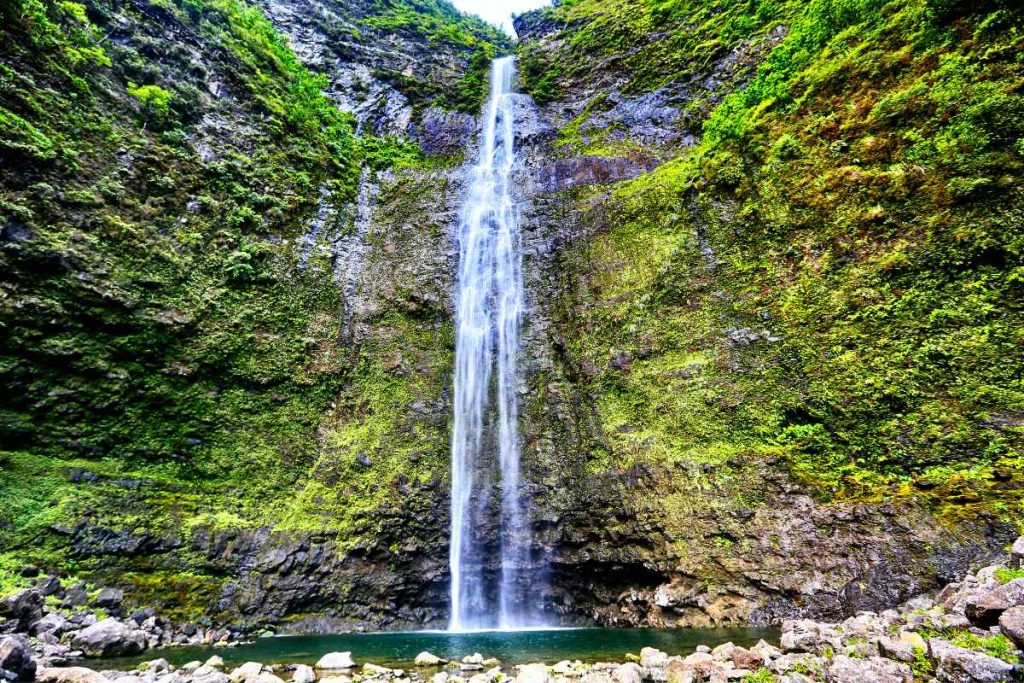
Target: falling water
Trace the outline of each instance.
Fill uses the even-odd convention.
[[[458,235],[460,256],[457,292],[457,318],[454,423],[452,438],[452,484],[450,558],[451,582],[450,630],[486,628],[517,628],[536,624],[538,611],[529,594],[536,595],[538,586],[529,586],[530,530],[525,503],[520,492],[520,447],[518,433],[517,359],[523,303],[520,238],[511,185],[515,163],[514,136],[514,58],[508,57],[493,61],[491,84],[478,160],[471,171],[468,194],[461,215]],[[496,471],[501,480],[498,507],[499,549],[488,548],[481,536],[494,509],[487,493]],[[496,587],[487,577],[485,569],[496,556],[500,569]],[[492,463],[495,444],[497,448],[497,464]]]

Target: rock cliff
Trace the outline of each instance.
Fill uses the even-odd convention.
[[[880,610],[956,579],[1016,536],[1020,512],[1021,376],[1019,278],[1024,101],[1019,91],[1022,15],[1010,4],[858,0],[833,11],[829,3],[581,0],[519,16],[518,179],[529,313],[524,331],[521,431],[534,517],[537,568],[549,571],[548,611],[562,622],[647,625],[768,624],[795,617],[836,620],[863,609]],[[45,4],[22,0],[4,5],[0,103],[0,374],[8,391],[0,398],[2,585],[23,584],[17,569],[27,562],[125,588],[127,604],[156,607],[173,620],[277,622],[301,629],[441,625],[446,619],[449,395],[453,348],[454,227],[491,57],[514,49],[509,39],[438,0],[184,0]]]

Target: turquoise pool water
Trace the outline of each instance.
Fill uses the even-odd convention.
[[[351,651],[357,664],[369,662],[387,666],[408,666],[419,652],[426,650],[446,659],[460,658],[475,652],[500,659],[505,666],[538,661],[551,663],[565,659],[579,659],[585,661],[624,661],[626,653],[637,653],[643,647],[652,646],[672,654],[688,654],[699,644],[713,646],[730,641],[740,645],[752,645],[762,638],[770,642],[778,639],[778,630],[771,629],[735,628],[711,629],[640,629],[581,628],[565,629],[452,633],[443,631],[387,632],[324,635],[280,636],[260,639],[236,648],[194,647],[170,648],[127,659],[96,661],[87,665],[99,669],[108,668],[129,669],[139,662],[162,656],[177,666],[193,660],[203,661],[214,654],[221,655],[229,666],[249,661],[257,661],[267,664],[303,663],[312,665],[325,653],[335,651]]]

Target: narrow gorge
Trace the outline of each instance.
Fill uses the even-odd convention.
[[[50,577],[94,600],[99,586],[122,592],[114,617],[150,611],[174,624],[266,634],[418,629],[512,629],[543,626],[778,628],[786,619],[844,620],[937,591],[997,561],[1024,528],[1024,275],[1024,12],[1011,0],[565,0],[515,16],[516,38],[439,0],[0,0],[0,593],[13,596]]]

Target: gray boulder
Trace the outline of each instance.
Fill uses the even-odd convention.
[[[913,683],[914,679],[913,673],[909,666],[878,657],[872,657],[868,659],[857,659],[842,655],[837,655],[827,662],[825,669],[825,679],[830,683],[849,683],[855,681],[859,683]]]
[[[229,675],[229,680],[236,683],[244,681],[253,681],[259,676],[264,666],[258,662],[248,662],[231,671]]]
[[[664,652],[652,647],[646,647],[641,649],[640,656],[641,660],[640,664],[645,669],[664,668],[668,662],[668,655]]]
[[[965,607],[965,614],[973,623],[983,628],[989,628],[997,623],[1000,615],[1007,609],[1024,604],[1024,579],[1016,579],[1006,584],[987,591],[983,591],[968,601]]]
[[[42,668],[37,671],[36,678],[37,683],[111,683],[109,679],[97,672],[84,667],[69,667],[63,668],[53,667],[51,668]]]
[[[936,679],[945,683],[1001,683],[1013,680],[1014,666],[987,654],[958,647],[939,639],[930,639],[928,643],[931,656],[936,665]]]
[[[142,631],[131,627],[113,618],[106,618],[75,633],[72,639],[72,645],[81,650],[88,656],[111,656],[136,654],[143,651],[147,645],[146,634]]]
[[[33,624],[29,630],[30,634],[35,636],[39,636],[44,633],[51,633],[57,637],[68,630],[68,620],[63,616],[55,612],[47,614]]]
[[[14,681],[30,681],[34,679],[37,667],[32,655],[32,649],[27,639],[22,636],[5,636],[0,639],[0,668],[14,676]]]
[[[1021,568],[1024,564],[1024,536],[1020,536],[1013,544],[1011,550],[1011,568]]]
[[[817,622],[807,619],[802,620],[787,620],[783,622],[780,644],[782,651],[787,653],[796,652],[816,652],[820,638],[820,626]]]
[[[72,607],[85,605],[88,600],[88,592],[85,584],[79,583],[66,589],[62,604],[67,607]]]
[[[171,667],[168,661],[164,658],[160,658],[141,663],[138,667],[140,670],[160,674],[169,672]]]
[[[999,624],[1002,633],[1012,640],[1019,649],[1024,649],[1024,606],[1017,606],[1008,609],[1000,615]]]
[[[221,671],[210,667],[201,667],[192,678],[192,683],[231,683],[228,675]],[[206,668],[206,672],[201,670]]]
[[[416,656],[414,662],[414,666],[421,667],[429,667],[438,666],[446,662],[445,660],[427,651],[423,651]]]
[[[115,588],[103,588],[92,603],[93,606],[106,609],[115,609],[120,607],[124,598],[124,593],[121,589]]]
[[[296,666],[291,679],[291,683],[314,683],[316,680],[316,676],[313,668],[307,665],[301,664]]]
[[[44,596],[37,589],[27,589],[6,597],[0,603],[0,617],[10,622],[14,630],[20,632],[27,632],[32,625],[43,617]]]
[[[315,666],[316,669],[331,670],[340,670],[351,669],[355,667],[355,663],[351,656],[351,652],[347,651],[345,652],[332,652],[326,654],[318,660]]]
[[[641,667],[635,663],[626,663],[615,668],[612,673],[612,678],[615,683],[641,683],[643,673]]]

